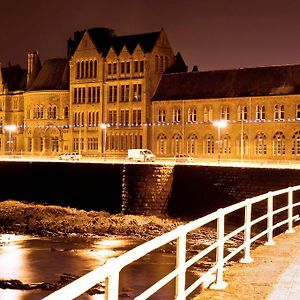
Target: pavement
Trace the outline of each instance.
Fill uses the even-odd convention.
[[[262,245],[251,251],[251,256],[254,260],[254,262],[247,264],[238,263],[228,268],[224,273],[224,281],[228,283],[227,289],[221,290],[204,289],[200,294],[193,298],[193,300],[218,300],[222,299],[231,300],[259,300],[263,299],[274,300],[296,300],[300,299],[300,225],[295,228],[295,233],[282,233],[274,238],[275,245],[271,246]]]

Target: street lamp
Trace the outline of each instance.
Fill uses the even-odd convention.
[[[17,126],[12,124],[13,125],[7,125],[3,128],[8,132],[8,140],[7,142],[9,146],[9,154],[13,153],[12,152],[12,144],[13,142],[12,137],[12,133],[17,131]]]
[[[218,129],[218,163],[220,163],[220,144],[221,140],[220,142],[221,136],[221,128],[225,128],[227,125],[227,121],[225,120],[217,120],[213,122],[213,125],[217,127]]]
[[[102,123],[101,125],[101,129],[104,131],[103,136],[103,143],[102,152],[104,155],[104,159],[106,162],[106,145],[107,131],[107,127],[109,127],[109,124]]]

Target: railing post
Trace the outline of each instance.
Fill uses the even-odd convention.
[[[271,192],[268,193],[267,206],[267,216],[268,214],[267,223],[267,233],[268,241],[264,244],[267,245],[274,245],[275,243],[273,239],[273,193]]]
[[[244,226],[245,224],[244,237],[244,243],[245,245],[244,256],[245,257],[240,260],[241,263],[249,263],[253,262],[253,258],[252,260],[250,253],[251,249],[251,215],[252,205],[251,203],[248,199],[244,201],[248,202],[247,203],[245,207],[245,221]]]
[[[216,258],[217,270],[216,279],[215,283],[211,285],[210,289],[224,289],[227,287],[227,283],[223,280],[224,260],[224,213],[223,209],[218,209],[219,215],[217,221],[217,232],[218,246],[216,250]]]
[[[286,232],[287,233],[293,233],[296,231],[293,228],[293,189],[290,187],[289,186],[288,193],[288,228]]]
[[[176,251],[176,269],[178,270],[178,274],[176,278],[176,284],[175,299],[185,299],[185,289],[186,271],[185,267],[186,259],[186,231],[184,230],[184,226],[179,226],[177,229],[179,233],[179,237],[177,238]]]
[[[115,272],[105,279],[105,300],[118,300],[119,296],[119,272],[118,270],[114,270],[114,271]],[[109,263],[113,262],[114,258],[111,258],[109,262],[107,263]]]

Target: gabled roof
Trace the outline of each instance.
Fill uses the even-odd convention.
[[[68,64],[68,60],[64,58],[55,58],[53,59],[49,59],[45,61],[41,69],[33,83],[29,86],[28,91],[47,90],[68,90],[69,88]]]
[[[22,69],[19,65],[10,65],[7,67],[2,68],[2,75],[3,81],[6,85],[9,91],[20,91],[25,89],[27,77],[27,70]]]
[[[154,32],[138,34],[121,36],[115,36],[113,29],[103,28],[93,28],[86,30],[90,36],[98,51],[98,52],[103,54],[103,56],[106,56],[110,49],[112,47],[118,55],[125,45],[131,55],[139,43],[145,53],[151,52],[161,32]],[[69,54],[73,55],[83,36],[85,31],[78,31],[74,33],[74,40],[70,39],[68,42],[69,48]]]
[[[155,94],[151,100],[206,99],[213,98],[225,98],[255,96],[282,95],[295,94],[300,93],[300,65],[285,65],[281,66],[275,66],[229,70],[213,71],[163,74]]]
[[[125,46],[131,54],[132,54],[139,43],[145,53],[147,53],[151,52],[159,36],[160,32],[152,32],[150,33],[146,33],[133,35],[129,35],[117,37],[114,38],[112,42],[112,46],[115,50],[117,54],[119,54],[123,48]]]

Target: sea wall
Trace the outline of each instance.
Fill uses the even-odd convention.
[[[56,204],[90,210],[104,210],[114,213],[157,215],[169,215],[175,217],[185,217],[192,218],[204,215],[217,209],[266,192],[300,184],[300,170],[287,169],[217,167],[199,166],[139,164],[105,164],[53,162],[49,163],[37,162],[8,162],[0,162],[0,200],[11,199],[22,200],[41,203]]]

